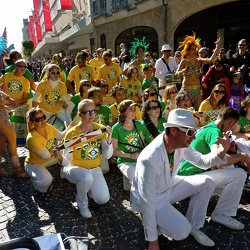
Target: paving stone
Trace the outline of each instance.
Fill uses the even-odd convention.
[[[33,188],[29,179],[23,180],[13,177],[1,178],[0,203],[0,241],[5,241],[14,238],[23,236],[30,237],[36,237],[51,233],[62,232],[68,235],[88,236],[89,240],[89,250],[108,250],[112,249],[119,250],[142,250],[147,249],[148,244],[144,239],[144,234],[140,215],[136,212],[132,211],[129,202],[129,192],[123,190],[122,180],[122,176],[118,168],[112,165],[108,174],[104,175],[110,189],[110,201],[104,205],[95,204],[93,200],[89,199],[89,207],[94,216],[90,219],[85,219],[80,215],[75,202],[76,191],[75,186],[64,179],[60,179],[60,168],[56,165],[49,168],[54,178],[50,189],[48,193],[44,195],[39,194]],[[218,196],[212,196],[209,205],[206,220],[203,231],[216,242],[216,246],[210,249],[244,250],[250,248],[250,189],[244,189],[236,218],[245,223],[245,229],[241,231],[234,231],[210,221],[210,216],[218,200]],[[208,249],[198,244],[191,235],[187,239],[180,241],[170,240],[161,235],[159,241],[161,249]],[[187,209],[189,198],[173,205],[185,215]],[[11,162],[5,149],[2,165],[3,168],[12,172]],[[18,153],[22,163],[29,152],[25,147],[18,147]]]

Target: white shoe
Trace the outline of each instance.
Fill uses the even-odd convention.
[[[211,220],[214,222],[218,223],[224,226],[234,230],[243,230],[245,226],[244,225],[244,224],[235,219],[230,216],[223,215],[221,214],[217,214],[213,212],[211,216]]]
[[[204,246],[211,247],[213,247],[215,245],[214,241],[213,241],[206,235],[204,233],[198,229],[193,229],[193,227],[190,234],[191,234],[194,238],[197,242]]]
[[[79,213],[83,216],[81,217],[87,218],[91,218],[92,216],[92,215],[89,209],[87,208],[83,208],[78,210],[81,212]]]

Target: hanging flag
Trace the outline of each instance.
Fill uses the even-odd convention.
[[[40,23],[39,8],[39,0],[33,0],[34,11],[32,11],[34,17],[34,21],[36,33],[36,36],[37,42],[41,42],[42,40],[42,32]]]
[[[72,10],[73,8],[73,1],[71,0],[60,0],[61,8],[61,10]]]
[[[5,37],[3,38],[7,39],[7,34],[6,27],[5,27],[2,37]]]
[[[52,24],[50,12],[50,5],[49,0],[42,0],[43,13],[44,19],[44,31],[52,31]]]
[[[34,18],[33,16],[29,16],[29,21],[28,32],[30,40],[34,43],[34,47],[36,47],[37,41],[36,42],[35,29],[34,22]]]

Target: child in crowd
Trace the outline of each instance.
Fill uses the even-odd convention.
[[[233,76],[233,83],[231,86],[231,95],[229,101],[229,106],[234,108],[239,111],[240,111],[241,105],[241,100],[242,102],[244,98],[244,94],[243,79],[242,74],[239,72],[235,72]]]

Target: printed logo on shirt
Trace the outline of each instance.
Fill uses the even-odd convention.
[[[131,133],[129,133],[125,138],[125,139],[129,145],[130,144],[136,146],[141,146],[139,145],[138,134],[133,132]],[[129,151],[134,152],[137,150],[136,148],[128,145],[126,145],[126,147]]]
[[[46,102],[50,105],[54,104],[58,104],[60,99],[60,94],[56,91],[51,91],[53,92],[48,92],[45,94],[45,98]],[[52,98],[51,96],[52,94]]]
[[[11,93],[16,94],[20,93],[23,89],[22,83],[19,81],[15,79],[11,80],[8,84],[8,89]]]
[[[116,70],[111,68],[110,71],[111,78],[110,76],[110,78],[111,80],[115,80],[117,77],[117,71]]]
[[[49,151],[51,148],[51,147],[54,143],[54,139],[49,139],[46,144],[46,147]]]
[[[102,114],[96,114],[95,119],[94,121],[99,124],[105,125],[105,116]]]
[[[83,68],[82,73],[84,78],[82,79],[89,80],[90,80],[90,72],[88,70],[84,69]]]
[[[95,160],[98,156],[99,155],[101,154],[101,144],[98,142],[90,142],[86,144],[85,144],[82,149],[81,155],[82,159]]]

